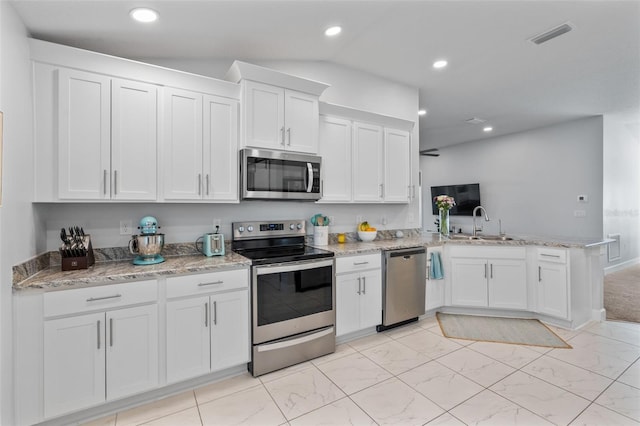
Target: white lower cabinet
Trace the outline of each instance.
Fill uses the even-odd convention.
[[[224,272],[181,277],[168,279],[168,296],[174,293],[173,287],[181,286],[177,293],[193,296],[167,301],[167,382],[172,383],[248,362],[250,353],[248,275],[246,270]],[[191,284],[191,289],[185,287]]]
[[[524,248],[489,248],[485,249],[478,247],[471,249],[467,247],[451,247],[451,279],[450,283],[451,299],[451,304],[455,306],[485,307],[522,310],[527,309],[526,253]]]
[[[537,252],[537,283],[536,287],[537,299],[537,312],[565,319],[569,319],[569,285],[566,250],[558,249],[539,248]]]
[[[369,255],[345,257],[336,259],[336,337],[379,325],[382,320],[382,291],[381,268],[381,253]]]
[[[114,288],[112,296],[95,295],[91,288],[60,292],[49,300],[45,294],[45,312],[59,310],[73,315],[73,303],[82,298],[85,303],[77,305],[77,312],[86,311],[88,306],[94,305],[101,308],[98,312],[48,319],[44,323],[44,417],[51,417],[87,407],[154,388],[158,385],[158,305],[154,303],[131,307],[121,307],[129,299],[144,299],[145,293],[152,299],[156,298],[149,283],[155,286],[156,281],[128,284],[134,287],[142,285],[142,292],[121,292],[122,288]],[[46,305],[60,302],[56,307],[48,309]],[[103,293],[105,288],[94,289]]]

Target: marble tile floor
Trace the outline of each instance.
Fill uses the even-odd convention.
[[[187,426],[192,425],[465,425],[640,425],[640,324],[617,322],[594,323],[579,331],[568,331],[550,327],[572,345],[574,349],[557,349],[448,339],[443,337],[435,318],[416,323],[340,345],[333,354],[256,378],[246,374],[109,416],[86,424],[94,426],[155,425]]]

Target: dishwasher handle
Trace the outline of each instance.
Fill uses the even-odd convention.
[[[390,258],[397,257],[402,257],[415,255],[420,254],[426,254],[426,249],[423,247],[420,247],[416,248],[410,248],[406,249],[390,250],[386,251],[386,256]]]

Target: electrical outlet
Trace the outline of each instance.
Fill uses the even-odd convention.
[[[357,215],[356,218],[356,223],[359,224],[362,222],[363,222],[363,216],[361,215]]]
[[[386,216],[382,216],[381,219],[381,224],[384,226],[386,226],[388,222],[387,223],[387,219]]]
[[[217,227],[221,227],[221,219],[217,218],[214,218],[213,221],[213,228],[215,232],[216,228]]]
[[[132,228],[133,228],[131,220],[121,220],[120,223],[120,235],[132,235]]]
[[[587,203],[588,201],[588,196],[586,195],[578,195],[577,197],[577,201],[583,203]]]
[[[575,210],[574,212],[574,216],[580,218],[586,217],[586,211],[584,210]]]
[[[407,222],[410,224],[414,222],[414,216],[412,212],[408,212],[406,218]]]

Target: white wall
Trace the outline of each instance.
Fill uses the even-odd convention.
[[[603,130],[602,117],[593,117],[510,135],[461,144],[440,150],[440,157],[422,157],[420,161],[423,177],[424,229],[435,229],[434,220],[430,206],[430,186],[480,182],[481,202],[490,216],[491,222],[482,222],[485,233],[498,233],[498,219],[502,220],[502,231],[512,234],[587,237],[602,237]],[[471,232],[471,217],[452,216],[452,224],[463,227],[463,232]],[[577,203],[577,195],[588,195],[588,203]],[[576,209],[586,212],[586,217],[574,217]]]
[[[627,265],[640,262],[640,167],[640,122],[637,114],[629,113],[618,113],[604,115],[604,193],[603,197],[604,235],[620,234],[620,258],[607,263],[609,269],[623,267]]]
[[[12,425],[13,410],[12,343],[12,289],[12,266],[35,255],[36,240],[41,236],[40,222],[35,218],[31,202],[33,191],[32,105],[30,60],[25,28],[12,7],[8,2],[0,1],[0,108],[4,113],[2,203],[0,210],[0,384],[0,425]]]

